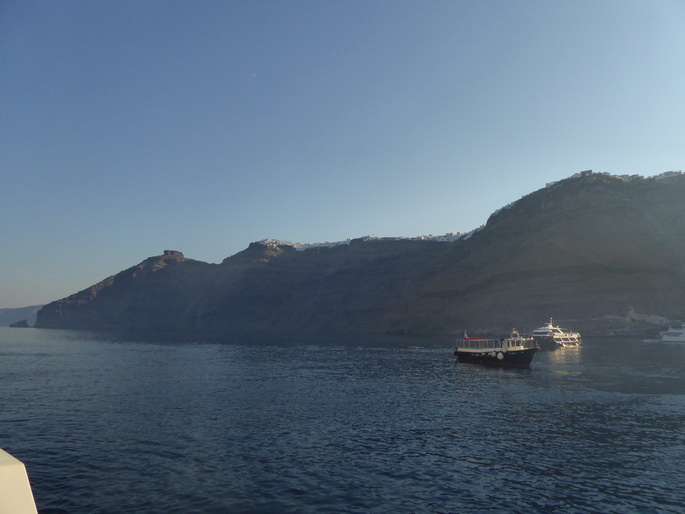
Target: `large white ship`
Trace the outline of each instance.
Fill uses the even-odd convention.
[[[581,334],[555,326],[552,317],[550,321],[545,325],[534,330],[531,335],[538,345],[543,350],[555,350],[559,348],[582,346]]]

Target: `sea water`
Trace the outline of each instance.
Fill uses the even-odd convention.
[[[40,513],[341,512],[684,512],[685,500],[685,345],[646,344],[631,340],[589,339],[584,347],[537,353],[530,369],[499,369],[455,362],[451,338],[247,337],[199,341],[190,337],[2,328],[0,332],[0,446],[25,463]]]

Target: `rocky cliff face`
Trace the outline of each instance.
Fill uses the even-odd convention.
[[[243,330],[380,332],[403,333],[456,333],[466,330],[500,330],[512,323],[530,330],[552,317],[573,322],[575,328],[634,329],[638,313],[682,319],[685,308],[685,175],[645,179],[586,174],[558,182],[525,197],[492,215],[485,226],[470,237],[451,242],[412,240],[353,240],[347,244],[301,250],[287,243],[259,242],[216,265],[187,259],[179,252],[167,251],[78,293],[43,307],[36,322],[38,327],[95,328],[187,329],[219,333]]]
[[[181,252],[166,250],[163,255],[149,258],[139,264],[110,277],[86,289],[64,299],[48,304],[39,311],[35,325],[40,328],[161,329],[177,329],[184,328],[183,316],[189,306],[197,299],[212,276],[213,265],[185,258]]]

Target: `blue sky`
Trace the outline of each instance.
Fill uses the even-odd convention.
[[[4,0],[0,7],[0,308],[41,304],[72,294],[166,249],[181,250],[187,257],[216,263],[265,237],[301,242],[335,241],[364,236],[414,236],[471,230],[485,223],[491,212],[541,187],[581,170],[649,175],[685,168],[685,37],[685,2],[613,0],[535,1],[494,0],[158,1],[124,0],[113,2]]]

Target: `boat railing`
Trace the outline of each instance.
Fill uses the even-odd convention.
[[[520,338],[522,339],[517,339],[505,341],[509,347],[515,347],[532,348],[537,347],[537,343],[531,338]]]
[[[457,339],[457,347],[459,348],[476,350],[483,349],[494,349],[517,348],[532,348],[537,347],[537,343],[531,338],[498,339]]]
[[[504,343],[499,339],[460,339],[456,341],[459,348],[474,349],[483,349],[502,348]]]

